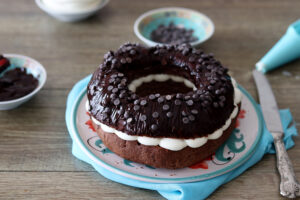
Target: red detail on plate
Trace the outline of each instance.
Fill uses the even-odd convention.
[[[208,169],[208,165],[206,161],[209,161],[213,159],[213,156],[216,154],[214,154],[208,157],[202,161],[191,166],[188,167],[192,169],[197,169],[201,168],[204,169]]]
[[[239,112],[238,118],[245,118],[246,111],[244,109],[240,109],[242,110]]]
[[[88,112],[85,113],[89,116],[90,116],[90,113]]]
[[[96,131],[93,126],[92,121],[90,118],[88,121],[87,120],[85,124],[89,127],[89,130],[90,128],[93,132],[97,132]]]
[[[238,128],[240,126],[240,122],[239,119],[241,119],[245,118],[246,111],[243,109],[242,108],[238,115],[235,126],[235,128]]]

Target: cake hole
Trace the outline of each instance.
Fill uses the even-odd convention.
[[[182,77],[168,74],[151,74],[146,76],[138,78],[134,80],[130,83],[128,87],[131,91],[136,93],[137,94],[142,97],[158,93],[162,95],[174,94],[179,93],[187,93],[197,89],[196,88],[195,85],[190,81],[189,80]]]

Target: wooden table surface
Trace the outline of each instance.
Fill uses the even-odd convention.
[[[289,24],[299,18],[300,0],[283,1],[279,0],[267,1],[255,0],[239,1],[235,0],[195,1],[153,0],[149,1],[133,0],[129,1],[113,0],[97,15],[85,21],[78,23],[62,23],[50,17],[38,8],[33,1],[23,0],[14,1],[8,0],[1,0],[0,9],[0,53],[16,53],[30,56],[41,62],[46,68],[48,75],[48,79],[46,84],[39,94],[27,103],[15,110],[0,112],[0,199],[138,199],[163,199],[157,192],[134,188],[116,183],[106,179],[100,175],[89,165],[76,159],[71,153],[71,141],[66,128],[64,116],[65,112],[67,95],[74,84],[81,79],[95,70],[108,50],[117,48],[126,41],[138,42],[133,30],[133,25],[136,18],[141,14],[151,9],[170,6],[178,6],[196,9],[208,15],[214,21],[216,28],[215,34],[210,40],[200,47],[207,52],[213,52],[219,60],[230,69],[233,76],[257,99],[256,90],[251,74],[254,65],[283,34]],[[274,155],[266,155],[263,160],[234,180],[218,189],[209,199],[280,199],[278,188],[279,179],[276,171]],[[272,72],[267,75],[271,83],[280,108],[290,108],[296,122],[300,120],[300,59]],[[295,138],[296,146],[288,152],[293,162],[296,174],[300,179],[300,138]]]

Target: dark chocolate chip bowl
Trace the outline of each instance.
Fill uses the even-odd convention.
[[[146,44],[146,45],[151,46],[166,44],[182,44],[187,43],[193,46],[196,46],[204,42],[210,38],[214,32],[214,25],[212,21],[205,15],[197,11],[185,8],[169,7],[171,8],[161,8],[149,11],[140,16],[136,21],[134,25],[134,31],[138,38]]]
[[[30,99],[39,92],[46,82],[47,74],[44,67],[37,61],[29,57],[21,55],[11,54],[5,54],[0,57],[0,110],[8,110],[16,108]]]
[[[129,160],[159,168],[177,169],[189,166],[199,162],[215,152],[218,147],[225,142],[230,135],[235,125],[236,118],[239,112],[241,103],[241,94],[234,79],[229,76],[225,67],[210,54],[206,54],[202,51],[193,48],[188,44],[159,46],[147,48],[137,44],[126,43],[116,51],[110,51],[105,55],[102,63],[94,73],[88,85],[87,91],[88,97],[87,107],[95,129],[105,145],[119,156]]]

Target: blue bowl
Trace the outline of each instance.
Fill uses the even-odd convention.
[[[163,24],[164,25],[169,25],[172,21],[176,26],[194,30],[193,36],[199,39],[195,42],[189,43],[193,46],[197,46],[207,40],[213,35],[214,31],[214,25],[210,18],[203,14],[194,10],[183,8],[171,7],[169,8],[161,8],[149,11],[140,16],[135,22],[134,27],[134,31],[138,38],[144,42],[147,46],[163,45],[152,40],[151,40],[150,36],[152,31],[156,29],[159,25]]]

